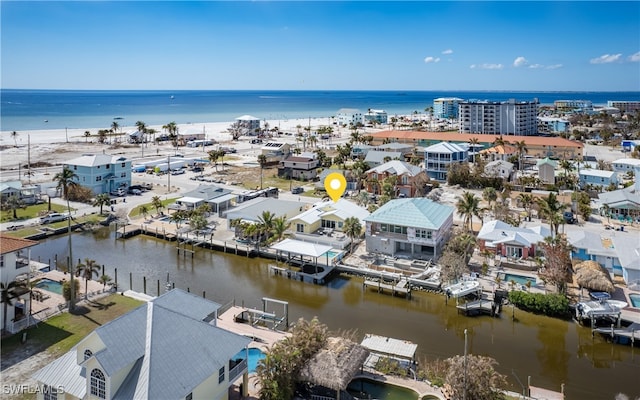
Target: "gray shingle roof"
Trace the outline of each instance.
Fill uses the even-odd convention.
[[[402,153],[400,152],[381,151],[375,150],[370,150],[365,157],[364,162],[369,163],[383,163],[385,158],[388,157],[393,160],[394,159],[402,159]]]
[[[412,227],[431,229],[439,229],[446,220],[455,212],[453,207],[440,204],[425,198],[407,198],[405,199],[396,199],[389,201],[365,219],[365,221],[398,225]]]

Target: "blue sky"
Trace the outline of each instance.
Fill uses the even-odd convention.
[[[168,2],[79,1],[53,2],[1,1],[1,88],[74,89],[178,89],[406,90],[640,91],[640,2],[559,2],[555,1],[533,2],[427,2]]]

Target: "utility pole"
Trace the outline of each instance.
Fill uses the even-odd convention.
[[[167,170],[168,184],[168,193],[170,193],[171,192],[170,187],[171,186],[170,183],[171,170],[170,165],[170,155],[167,156],[168,161],[167,162],[168,166]]]
[[[463,400],[466,400],[467,386],[467,366],[468,368],[467,361],[467,343],[468,345],[467,336],[467,329],[465,329],[464,332],[464,370],[463,391]]]

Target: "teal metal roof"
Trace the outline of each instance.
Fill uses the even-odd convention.
[[[433,229],[439,229],[442,225],[454,212],[454,207],[443,205],[425,198],[407,198],[405,199],[397,199],[389,201],[369,216],[364,219],[365,221],[398,225],[411,227]]]

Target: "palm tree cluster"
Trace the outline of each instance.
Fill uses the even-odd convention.
[[[205,203],[196,208],[192,210],[177,210],[172,213],[170,217],[170,221],[176,224],[176,228],[180,230],[180,225],[185,221],[187,221],[191,229],[195,231],[199,231],[206,228],[208,224],[206,217],[210,214],[211,208],[209,204]]]
[[[287,220],[285,215],[278,217],[270,211],[263,211],[257,222],[253,223],[237,219],[231,221],[231,227],[235,228],[236,237],[243,239],[249,239],[255,242],[257,249],[263,243],[271,243],[279,241],[288,236],[287,231],[291,225]]]
[[[559,226],[564,223],[563,212],[569,205],[560,202],[555,193],[551,192],[546,198],[538,198],[536,202],[538,209],[538,214],[549,223],[552,234],[558,236]]]
[[[69,255],[70,265],[69,264],[70,282],[69,310],[73,312],[75,308],[76,295],[74,277],[72,246],[71,217],[71,211],[69,199],[69,191],[78,186],[78,175],[72,170],[68,166],[64,166],[62,171],[58,173],[54,176],[53,181],[57,183],[56,189],[61,191],[67,203],[67,211],[69,215],[67,229]]]

